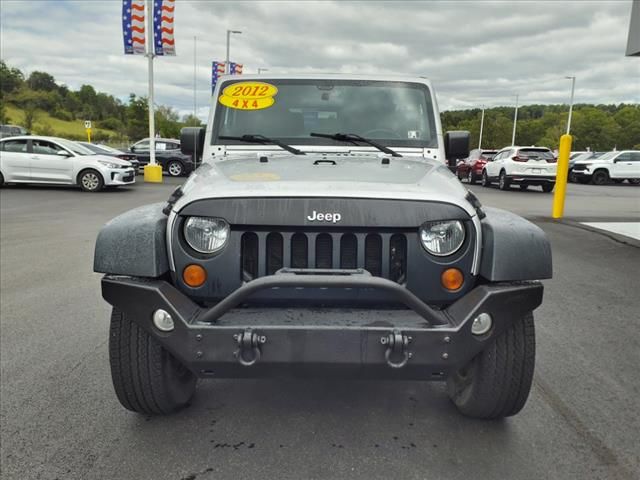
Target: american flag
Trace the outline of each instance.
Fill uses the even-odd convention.
[[[175,55],[174,26],[174,20],[175,0],[154,0],[154,40],[155,54],[160,56],[165,55]]]
[[[212,94],[214,90],[218,80],[219,76],[224,74],[225,72],[225,62],[221,62],[213,61],[212,64]]]
[[[230,62],[230,74],[234,74],[238,75],[242,74],[243,66],[243,64],[233,63],[235,62]]]
[[[123,28],[124,46],[125,54],[145,54],[145,21],[144,0],[123,0],[122,15]]]

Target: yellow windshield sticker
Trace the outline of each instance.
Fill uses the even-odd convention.
[[[219,102],[226,107],[242,110],[258,110],[270,107],[275,103],[275,96],[279,90],[273,85],[262,82],[239,82],[226,87],[219,98]]]

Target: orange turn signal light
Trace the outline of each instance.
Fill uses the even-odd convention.
[[[464,277],[462,273],[459,269],[455,268],[450,268],[443,271],[441,275],[441,283],[443,287],[447,290],[451,291],[455,291],[459,290],[462,286],[464,282]]]
[[[186,267],[183,272],[183,279],[184,283],[190,287],[195,288],[202,286],[205,282],[207,278],[206,270],[202,266],[195,264],[191,264]]]

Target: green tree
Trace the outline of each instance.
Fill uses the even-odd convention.
[[[57,89],[57,85],[55,81],[54,77],[47,73],[38,71],[33,71],[29,76],[27,80],[27,85],[33,90],[40,90],[49,92]]]
[[[19,69],[8,67],[4,61],[0,59],[0,92],[2,95],[9,94],[19,89],[24,82],[24,75]]]
[[[576,111],[573,116],[571,130],[574,137],[572,149],[577,150],[586,150],[587,147],[594,151],[612,150],[616,145],[616,141],[619,137],[621,128],[614,119],[613,116],[602,110],[595,107],[586,107]]]
[[[132,140],[135,141],[148,136],[148,114],[147,99],[144,97],[138,97],[134,94],[130,94],[129,103],[126,109],[127,128],[126,128],[128,137]]]
[[[619,149],[629,149],[640,143],[640,105],[625,105],[614,115],[614,119],[620,128],[616,144]]]
[[[195,127],[202,126],[202,123],[199,118],[195,116],[192,114],[188,114],[183,117],[182,122],[184,126],[191,127]]]
[[[28,130],[32,130],[35,122],[38,116],[37,110],[35,105],[29,102],[24,108],[24,127]]]

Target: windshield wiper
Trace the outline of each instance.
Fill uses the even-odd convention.
[[[284,143],[276,139],[274,139],[257,134],[247,134],[240,136],[219,136],[218,138],[222,140],[232,140],[243,141],[249,143],[269,144],[273,144],[278,146],[285,150],[290,152],[296,155],[304,155],[306,154],[302,151]]]
[[[365,143],[374,147],[383,152],[391,155],[394,157],[402,157],[402,155],[389,148],[374,141],[360,136],[360,135],[349,133],[337,133],[333,134],[315,133],[311,132],[310,136],[314,137],[327,138],[340,141],[350,142],[357,145],[357,142]]]

